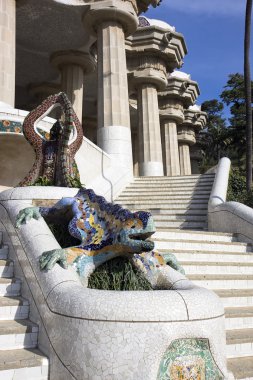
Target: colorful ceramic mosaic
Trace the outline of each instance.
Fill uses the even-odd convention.
[[[223,375],[217,366],[214,360],[210,350],[208,339],[182,339],[173,341],[164,355],[160,365],[157,380],[223,380],[224,376]]]
[[[145,240],[155,232],[154,222],[151,214],[147,212],[141,211],[133,213],[117,204],[108,203],[102,196],[97,196],[92,190],[81,188],[74,198],[63,198],[52,207],[33,207],[22,210],[18,215],[17,224],[18,228],[24,222],[33,218],[37,219],[42,215],[50,223],[60,224],[68,222],[68,227],[70,235],[81,241],[80,245],[63,249],[59,249],[43,253],[40,261],[41,269],[51,269],[57,261],[65,268],[69,265],[75,268],[86,286],[88,282],[88,276],[93,272],[96,267],[109,260],[121,255],[128,256],[149,281],[152,285],[156,283],[157,276],[159,276],[159,269],[166,266],[166,262],[162,255],[153,250],[155,243]]]
[[[72,187],[73,179],[80,178],[74,160],[74,156],[81,145],[83,136],[82,127],[74,111],[70,102],[65,94],[62,91],[61,93],[50,96],[39,106],[28,114],[25,119],[23,125],[23,132],[25,137],[34,149],[36,157],[34,164],[26,177],[21,182],[18,186],[25,186],[32,185],[40,178],[48,182],[52,185],[67,187]],[[58,121],[52,127],[49,134],[41,135],[35,130],[34,123],[56,104],[60,105],[65,116],[65,120],[64,124]],[[75,127],[77,131],[77,138],[69,145],[70,136]]]
[[[7,132],[16,133],[18,134],[23,132],[22,129],[22,123],[20,122],[8,120],[0,120],[0,133],[3,132]]]
[[[145,27],[150,26],[150,23],[147,18],[143,16],[139,16],[138,18],[139,22],[138,27]]]

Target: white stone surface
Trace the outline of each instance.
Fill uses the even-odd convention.
[[[196,105],[196,104],[192,106],[189,106],[189,109],[195,111],[201,111],[201,106],[200,105]]]
[[[41,272],[38,265],[38,259],[43,251],[57,248],[58,244],[50,234],[48,228],[43,220],[33,221],[17,230],[18,238],[14,233],[13,226],[18,211],[32,202],[32,188],[22,189],[15,189],[15,200],[1,200],[0,216],[11,233],[10,238],[15,240],[15,247],[19,243],[18,256],[27,281],[32,284],[31,291],[39,313],[43,321],[43,327],[50,342],[51,351],[50,362],[54,380],[70,379],[115,380],[121,379],[132,380],[152,380],[156,378],[161,358],[171,342],[176,339],[191,337],[209,338],[211,352],[217,364],[227,380],[223,333],[223,310],[217,297],[207,290],[200,288],[184,290],[125,292],[104,291],[83,288],[76,274],[70,270],[64,270],[57,265],[50,272]],[[52,189],[45,189],[44,198],[52,195]],[[13,196],[13,190],[5,192],[5,199]],[[24,194],[25,189],[31,198],[26,200]],[[41,197],[40,189],[33,189],[34,193],[38,190],[38,197]],[[58,197],[62,189],[57,188]],[[7,218],[6,209],[12,222]],[[56,360],[56,352],[61,361]],[[18,200],[19,191],[22,199]],[[63,378],[62,372],[67,370]],[[68,348],[71,341],[71,350]]]
[[[169,75],[172,77],[180,78],[185,79],[191,79],[191,75],[181,71],[175,70]]]
[[[158,19],[152,19],[145,17],[152,27],[153,26],[157,26],[164,29],[169,30],[174,32],[175,30],[176,32],[176,28],[173,26],[172,26],[166,22]]]
[[[226,202],[226,198],[230,166],[230,160],[227,158],[222,158],[219,163],[216,174],[215,180],[208,205],[208,227],[210,231],[215,231],[237,233],[239,240],[244,241],[253,242],[253,212],[252,208],[237,202]]]

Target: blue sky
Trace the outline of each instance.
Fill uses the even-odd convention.
[[[181,70],[191,74],[191,78],[199,83],[201,94],[197,103],[200,104],[204,101],[218,97],[227,81],[228,74],[238,72],[243,73],[243,51],[244,29],[244,17],[246,0],[163,0],[160,6],[155,9],[151,8],[145,15],[150,18],[154,18],[163,20],[176,27],[176,30],[184,35],[188,50],[188,54],[184,59],[184,64]],[[252,48],[253,46],[253,34],[252,36]]]

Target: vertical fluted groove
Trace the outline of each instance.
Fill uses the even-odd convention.
[[[166,167],[166,175],[169,176],[176,176],[180,175],[179,152],[178,146],[177,131],[177,127],[176,122],[172,121],[166,121],[163,126],[163,130],[164,136],[163,134],[164,142],[164,159]]]
[[[98,29],[98,87],[101,93],[99,93],[100,101],[98,102],[99,124],[99,128],[110,126],[121,126],[130,127],[128,91],[125,45],[125,37],[123,29],[117,22],[104,22]]]
[[[110,22],[103,22],[97,27],[98,61],[98,126],[97,137],[98,145],[115,159],[115,163],[133,170],[131,136],[130,125],[129,102],[127,74],[125,44],[125,36],[123,28],[120,23],[114,21]]]
[[[138,91],[138,106],[139,128],[139,162],[143,165],[140,165],[140,175],[163,175],[162,147],[161,142],[161,138],[159,114],[157,91],[156,87],[150,84],[144,84],[139,86]]]
[[[187,144],[180,143],[179,146],[180,167],[180,174],[183,175],[191,175],[191,169],[190,154],[189,145]]]

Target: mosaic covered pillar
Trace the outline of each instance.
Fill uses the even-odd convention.
[[[68,97],[71,102],[80,122],[82,122],[83,104],[83,89],[84,75],[89,73],[93,71],[95,67],[94,61],[91,56],[87,53],[72,50],[70,51],[61,51],[54,53],[51,57],[51,63],[59,69],[61,73],[61,89],[66,93]]]
[[[0,101],[14,107],[15,99],[15,72],[16,50],[16,0],[0,0],[0,17],[1,21],[0,36],[0,91]]]
[[[118,164],[133,170],[133,168],[129,106],[129,100],[126,61],[125,42],[125,37],[132,33],[136,30],[138,23],[137,17],[134,9],[132,3],[118,0],[111,0],[104,2],[92,3],[84,16],[83,21],[84,26],[97,36],[98,68],[98,145],[105,151],[113,157]]]

